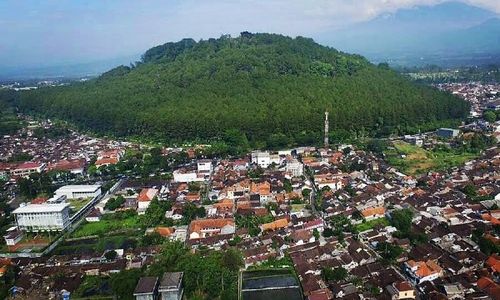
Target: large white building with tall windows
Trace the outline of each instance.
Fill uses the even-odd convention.
[[[98,197],[101,193],[101,185],[67,185],[62,187],[55,191],[55,196],[59,197],[64,196],[68,199],[91,198]]]
[[[12,212],[15,218],[16,222],[18,228],[24,231],[34,232],[45,231],[61,231],[67,228],[70,224],[70,207],[68,203],[61,203],[53,204],[45,203],[43,204],[30,204],[21,206]]]

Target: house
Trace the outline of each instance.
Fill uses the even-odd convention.
[[[371,208],[368,208],[362,211],[361,212],[362,215],[364,219],[368,221],[384,217],[386,211],[384,207],[375,207]]]
[[[147,189],[142,189],[137,198],[138,208],[137,207],[138,213],[139,214],[144,214],[153,199],[157,196],[158,192],[158,189],[150,188],[145,188]]]
[[[233,219],[204,219],[194,220],[190,223],[189,230],[189,239],[199,239],[217,235],[234,234],[236,227]]]
[[[100,221],[102,216],[100,211],[97,209],[93,209],[85,218],[86,221],[89,222],[98,222]]]
[[[157,277],[141,277],[138,282],[134,291],[133,296],[134,296],[136,300],[157,300],[158,298],[158,286],[159,282]]]
[[[181,300],[183,296],[183,283],[182,285],[183,277],[183,272],[168,272],[163,275],[159,285],[158,291],[160,295],[160,300]]]
[[[254,183],[252,182],[250,186],[250,190],[251,194],[256,195],[258,195],[258,199],[262,205],[268,202],[272,199],[271,188],[271,186],[269,182],[266,181],[262,183]]]
[[[413,287],[411,286],[409,282],[405,281],[398,281],[400,282],[395,282],[390,285],[389,284],[386,288],[387,292],[388,292],[393,300],[402,299],[415,299],[415,291]]]
[[[456,129],[444,128],[440,128],[436,131],[436,135],[439,137],[444,138],[452,138],[456,137],[460,134],[460,130]]]
[[[167,238],[171,236],[175,231],[175,228],[173,227],[156,227],[154,231],[163,237]]]
[[[414,279],[416,283],[420,283],[426,281],[432,281],[438,278],[443,276],[443,271],[441,267],[437,263],[432,260],[425,261],[419,261],[417,262],[413,260],[408,260],[405,264],[406,269],[410,276]]]
[[[112,165],[116,164],[120,161],[124,154],[124,151],[119,149],[112,149],[114,150],[105,151],[101,151],[98,155],[95,165],[98,168],[104,166]]]
[[[25,162],[18,165],[10,171],[10,175],[15,176],[26,177],[33,173],[40,173],[45,170],[46,166],[44,163],[32,162]]]
[[[83,175],[85,169],[86,163],[85,159],[76,159],[74,160],[59,160],[58,162],[51,164],[48,165],[48,170],[67,171],[73,174],[79,175]]]
[[[342,189],[344,186],[343,180],[340,176],[331,174],[316,174],[318,175],[314,175],[314,180],[320,190],[324,188],[325,187],[329,187],[331,191],[336,191]]]
[[[287,219],[285,218],[281,219],[279,219],[269,223],[262,224],[261,226],[261,230],[264,231],[273,231],[278,229],[287,228],[289,223]]]
[[[13,246],[15,245],[22,240],[23,236],[23,232],[16,227],[13,227],[9,228],[4,236],[4,240],[5,240],[7,246]]]

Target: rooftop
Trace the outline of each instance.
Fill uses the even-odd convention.
[[[57,212],[61,212],[68,207],[69,207],[69,203],[65,203],[49,204],[46,203],[42,204],[29,204],[18,208],[12,212],[13,214],[28,213],[40,213]]]
[[[158,278],[156,277],[141,277],[135,288],[134,293],[134,297],[135,295],[146,294],[150,294],[154,293],[155,290],[158,283]]]
[[[71,191],[86,192],[93,192],[100,188],[102,186],[100,185],[67,185],[60,188],[56,191],[56,195],[59,192],[67,192]]]
[[[160,286],[159,288],[160,290],[165,289],[170,289],[179,288],[181,284],[183,276],[183,272],[166,272],[168,273],[164,273],[160,282]]]

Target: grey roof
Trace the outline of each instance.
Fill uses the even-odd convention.
[[[183,272],[165,272],[160,282],[160,286],[159,288],[160,290],[165,289],[171,289],[178,288],[180,287],[183,276]]]
[[[44,203],[42,204],[29,204],[18,208],[11,213],[15,214],[34,213],[46,213],[61,212],[70,206],[69,205],[68,203],[58,203],[54,204]]]
[[[158,281],[158,277],[141,277],[135,288],[134,293],[134,295],[145,294],[152,294],[156,292],[156,289]]]

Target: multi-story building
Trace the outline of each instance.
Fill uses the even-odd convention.
[[[290,172],[293,177],[299,177],[303,175],[303,171],[304,169],[303,164],[296,159],[288,160],[285,168],[286,172]]]
[[[251,154],[251,162],[255,164],[262,168],[267,168],[273,163],[278,165],[280,162],[280,158],[278,154],[272,155],[266,151],[253,151]]]
[[[31,174],[35,173],[39,173],[45,170],[46,165],[42,163],[32,162],[27,162],[20,164],[14,168],[10,171],[10,175],[14,176],[18,176],[25,177],[30,175]]]
[[[211,173],[213,169],[212,162],[211,160],[207,159],[202,159],[197,161],[197,171],[200,172],[207,173]]]
[[[68,203],[63,203],[51,204],[46,203],[42,204],[32,204],[21,206],[12,212],[15,218],[18,228],[24,231],[38,232],[41,231],[61,231],[67,228],[70,224],[70,207]]]
[[[166,272],[163,276],[160,282],[159,289],[158,289],[160,296],[160,300],[178,300],[182,299],[183,295],[183,289],[182,284],[183,276],[183,272]]]
[[[101,185],[68,185],[62,187],[55,191],[55,196],[66,196],[67,199],[91,198],[98,197],[101,193]]]
[[[137,284],[133,294],[136,300],[157,300],[158,292],[158,277],[142,277]]]

